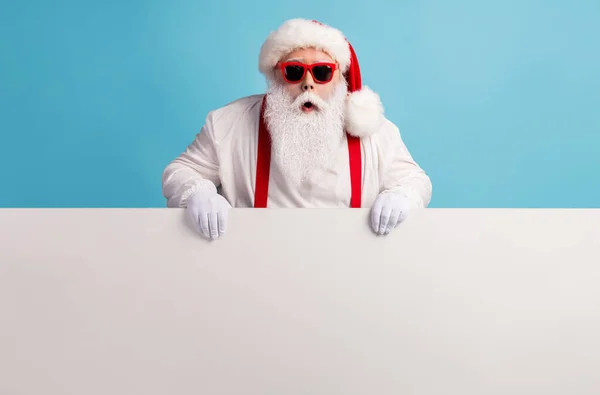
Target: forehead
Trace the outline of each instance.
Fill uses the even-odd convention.
[[[302,48],[290,52],[281,59],[285,61],[288,60],[295,60],[302,61],[308,63],[320,61],[334,62],[333,58],[327,53],[313,48]]]

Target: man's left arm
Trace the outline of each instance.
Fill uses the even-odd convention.
[[[380,193],[375,201],[371,210],[371,224],[374,231],[380,234],[388,234],[398,225],[404,221],[411,210],[425,208],[429,205],[432,194],[432,184],[430,178],[413,158],[401,137],[399,130],[394,124],[387,120],[377,136],[379,156]]]

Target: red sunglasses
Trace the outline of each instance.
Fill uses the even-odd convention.
[[[334,72],[337,68],[337,63],[324,62],[314,63],[309,65],[298,62],[281,62],[279,67],[286,82],[291,83],[297,83],[301,81],[305,78],[307,71],[310,72],[315,82],[321,84],[329,83],[333,78]]]

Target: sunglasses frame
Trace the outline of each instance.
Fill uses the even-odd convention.
[[[288,62],[283,62],[279,63],[279,67],[283,77],[285,81],[291,84],[296,84],[301,82],[306,77],[306,73],[310,72],[314,81],[319,84],[326,84],[332,81],[335,72],[338,68],[338,64],[331,62],[319,62],[311,64],[307,64],[299,62],[293,61]],[[313,68],[320,66],[327,66],[332,68],[331,76],[328,80],[324,81],[317,80],[313,72]],[[286,77],[285,68],[288,66],[299,66],[303,68],[303,72],[302,76],[299,80],[295,81],[290,80]]]

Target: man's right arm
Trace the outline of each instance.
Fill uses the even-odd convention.
[[[187,147],[185,151],[167,165],[163,172],[162,183],[163,196],[167,199],[167,207],[187,207],[188,198],[196,192],[203,190],[216,193],[216,187],[220,184],[219,175],[219,163],[216,144],[214,139],[213,126],[213,114],[209,114],[202,129],[195,137],[194,141]]]

